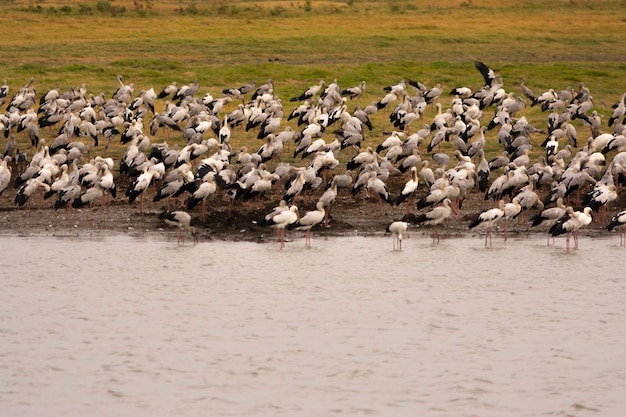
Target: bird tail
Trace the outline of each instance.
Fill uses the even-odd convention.
[[[612,219],[606,227],[607,232],[608,231],[612,231],[615,227],[620,225],[620,223]]]
[[[404,194],[400,193],[396,198],[394,202],[394,203],[396,206],[407,200],[408,196],[408,194]]]
[[[472,220],[468,226],[469,229],[471,229],[477,226],[481,223],[481,220],[479,216],[477,216]]]
[[[171,211],[163,210],[159,215],[159,219],[162,220],[172,220],[173,218],[172,212]]]
[[[68,202],[60,198],[57,198],[56,203],[55,201],[54,207],[55,211],[59,209],[60,208],[64,207],[66,204]]]
[[[194,198],[193,196],[189,196],[186,202],[186,206],[188,210],[191,210],[197,206],[197,204],[202,200]]]
[[[83,196],[81,195],[73,200],[72,205],[73,208],[78,208],[82,207],[86,205],[86,202],[83,201],[81,197]]]
[[[563,226],[564,222],[563,221],[559,221],[550,228],[549,233],[552,236],[556,236],[561,235],[567,232],[567,230],[565,230]]]

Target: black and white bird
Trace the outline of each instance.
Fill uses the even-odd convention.
[[[504,236],[504,241],[506,242],[508,238],[508,220],[514,218],[521,213],[522,209],[520,202],[518,197],[514,197],[511,202],[505,204],[503,209],[504,213],[503,220],[504,218],[504,226],[503,230]]]
[[[489,246],[491,246],[493,227],[499,220],[503,218],[504,214],[504,200],[499,200],[499,207],[495,208],[489,209],[481,213],[472,220],[469,225],[469,229],[476,228],[486,229],[485,242],[485,247],[487,247],[487,240],[489,240]]]
[[[50,191],[50,186],[44,182],[36,178],[30,178],[19,188],[15,197],[14,202],[20,207],[27,206],[27,210],[29,208],[27,204],[31,197],[33,195],[37,192],[41,192],[43,200],[43,193]]]
[[[149,188],[153,181],[154,180],[155,172],[149,171],[147,165],[143,171],[128,187],[126,191],[126,196],[129,200],[129,204],[132,204],[139,196],[140,202],[140,213],[143,214],[144,212],[143,196],[145,191]]]
[[[325,80],[320,80],[320,82],[316,85],[311,86],[306,89],[303,93],[296,97],[291,98],[290,101],[292,102],[308,100],[309,99],[320,93],[325,84]]]
[[[417,224],[422,224],[427,225],[434,226],[432,237],[433,242],[437,241],[439,243],[439,238],[438,229],[439,225],[448,219],[452,214],[451,199],[445,198],[442,206],[437,206],[426,212],[418,215],[412,220],[412,223]]]
[[[324,207],[324,202],[318,201],[316,204],[316,210],[312,210],[307,212],[294,223],[288,227],[301,231],[305,231],[305,246],[310,248],[311,244],[311,229],[315,226],[319,224],[324,220],[326,211]]]
[[[609,223],[606,228],[606,230],[611,231],[616,228],[619,228],[620,238],[620,246],[626,245],[626,210],[623,210],[614,215]]]
[[[496,80],[496,76],[494,70],[490,68],[484,63],[480,61],[475,61],[474,66],[481,74],[482,75],[485,82],[485,86],[491,86],[493,85],[495,80]]]
[[[72,208],[78,208],[83,207],[87,205],[89,206],[89,218],[90,226],[93,226],[93,205],[96,200],[103,198],[104,193],[101,187],[97,184],[81,192],[72,202]]]
[[[198,243],[197,231],[195,227],[191,225],[191,215],[184,211],[164,211],[159,214],[159,219],[164,220],[166,224],[178,227],[178,244],[182,243],[184,244],[183,230],[191,235],[194,242],[194,245]]]
[[[566,249],[569,250],[570,246],[570,235],[573,234],[574,240],[574,248],[578,249],[578,239],[579,229],[584,227],[590,224],[592,220],[592,210],[590,207],[586,207],[581,211],[575,211],[571,206],[567,206],[565,215],[563,216],[551,227],[549,232],[551,236],[556,236],[566,234]]]
[[[395,201],[395,205],[398,205],[407,200],[407,211],[411,208],[411,204],[410,200],[417,190],[419,184],[417,168],[412,166],[410,169],[410,178],[405,184],[400,194],[396,197]]]
[[[10,155],[6,155],[0,162],[0,197],[6,188],[7,189],[10,184],[12,174],[12,170],[10,162],[12,161],[12,157]]]
[[[366,86],[366,81],[361,81],[361,83],[357,86],[347,88],[341,91],[341,94],[347,96],[351,99],[353,99],[360,96],[365,92]]]
[[[296,205],[291,205],[287,210],[283,210],[279,212],[270,219],[269,222],[274,229],[278,230],[278,233],[280,241],[280,248],[283,249],[285,242],[285,228],[289,227],[289,225],[294,224],[298,219],[298,209]]]
[[[194,188],[186,202],[187,209],[190,210],[200,204],[200,219],[204,224],[206,211],[206,199],[217,192],[217,186],[213,172],[205,175],[205,179],[196,179],[193,184]]]

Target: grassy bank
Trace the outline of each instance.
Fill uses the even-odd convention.
[[[610,107],[626,89],[626,46],[623,41],[626,18],[618,11],[623,10],[624,1],[552,1],[549,11],[541,1],[522,1],[510,6],[496,1],[464,1],[412,2],[314,1],[230,2],[100,1],[94,2],[60,1],[37,3],[15,0],[4,2],[4,23],[0,28],[0,36],[7,41],[0,56],[0,77],[7,80],[14,91],[33,77],[39,94],[57,85],[62,89],[85,83],[90,93],[110,95],[117,87],[116,76],[121,74],[139,90],[153,87],[157,90],[175,80],[184,85],[198,78],[201,94],[208,92],[218,97],[222,89],[253,80],[259,85],[272,78],[288,112],[292,108],[286,100],[321,79],[336,80],[343,88],[368,81],[368,93],[354,104],[368,104],[382,97],[382,87],[402,79],[415,79],[429,86],[441,83],[445,90],[461,85],[478,88],[483,81],[471,64],[477,58],[498,69],[507,90],[519,93],[520,76],[538,93],[553,87],[558,90],[584,82],[591,90],[601,114],[606,115]],[[379,127],[369,138],[377,142],[388,125],[380,113],[374,123]],[[524,113],[532,122],[545,124],[545,116],[535,109],[526,109]],[[249,141],[251,136],[241,133],[242,140]]]

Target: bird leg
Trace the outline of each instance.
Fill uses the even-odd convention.
[[[492,227],[489,227],[486,233],[485,238],[485,247],[487,247],[487,240],[489,240],[489,247],[492,247]]]
[[[231,218],[232,212],[232,210],[234,203],[233,199],[229,199],[228,203],[227,218]]]
[[[507,236],[507,230],[508,220],[506,217],[504,220],[504,230],[503,228],[504,234],[504,241],[506,242],[508,237]]]
[[[440,241],[440,239],[438,233],[438,225],[435,225],[433,234],[432,239],[434,244],[436,238],[436,243],[439,243]]]
[[[282,228],[280,230],[280,249],[282,250],[284,247],[284,238],[285,230],[286,229]]]
[[[452,207],[455,217],[458,218],[460,217],[460,204],[459,199],[454,199]]]

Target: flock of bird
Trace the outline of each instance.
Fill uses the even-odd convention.
[[[394,250],[401,250],[402,237],[411,223],[433,226],[433,242],[439,241],[438,228],[460,212],[469,193],[481,193],[489,207],[477,215],[467,227],[485,229],[485,246],[491,245],[493,227],[503,221],[506,241],[508,222],[521,216],[528,226],[548,229],[550,238],[564,233],[578,245],[578,230],[592,223],[592,214],[610,230],[618,227],[623,245],[626,210],[608,218],[609,205],[618,199],[618,189],[626,183],[626,93],[614,104],[608,122],[603,124],[589,90],[582,82],[578,89],[550,90],[535,95],[521,79],[520,94],[505,90],[502,77],[482,62],[474,62],[484,82],[480,88],[458,87],[446,92],[440,84],[429,88],[414,79],[387,86],[370,106],[347,108],[353,100],[364,97],[367,82],[341,89],[336,80],[328,84],[323,80],[288,100],[295,106],[286,110],[271,80],[258,87],[252,82],[223,90],[219,97],[201,93],[197,80],[187,85],[172,84],[163,88],[137,91],[118,75],[118,87],[112,96],[89,94],[84,86],[61,91],[58,86],[37,97],[33,79],[12,95],[6,81],[0,89],[0,107],[7,105],[0,117],[0,128],[6,141],[4,156],[0,164],[0,196],[12,185],[16,190],[14,205],[25,208],[38,192],[45,199],[53,198],[55,211],[65,207],[70,218],[72,208],[90,206],[97,202],[104,206],[117,197],[117,186],[123,186],[126,199],[144,214],[144,199],[149,193],[153,202],[164,201],[168,208],[159,217],[179,228],[179,243],[184,231],[198,241],[190,212],[198,209],[200,221],[205,222],[207,200],[213,196],[228,199],[229,213],[235,203],[273,198],[280,203],[259,222],[274,228],[283,248],[286,229],[304,230],[309,247],[311,229],[320,223],[328,227],[330,209],[341,189],[394,206],[406,205],[405,218],[393,222],[387,230],[394,235]],[[365,135],[373,129],[371,116],[380,111],[390,123],[381,129],[390,131],[375,144]],[[533,126],[522,113],[525,107],[539,106],[547,115],[546,126]],[[263,144],[254,150],[235,144],[242,131],[252,131]],[[111,141],[119,141],[127,147],[119,160],[106,156]],[[490,130],[502,153],[486,156],[486,135]],[[16,135],[25,135],[33,156],[17,147]],[[408,177],[395,193],[389,178]],[[316,207],[300,215],[299,204]],[[162,142],[153,141],[159,131],[167,138]],[[444,109],[442,97],[451,97],[450,106]],[[160,100],[165,101],[162,112],[156,112]],[[531,150],[542,155],[532,162]],[[532,144],[542,140],[540,153]],[[173,141],[184,143],[181,147],[167,144]],[[319,194],[314,203],[307,198]]]

